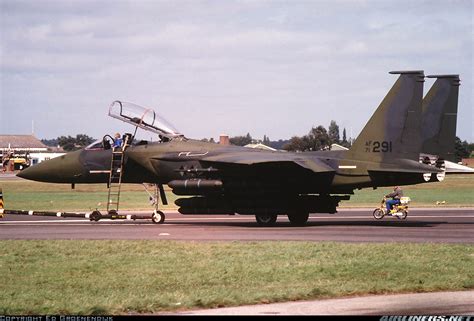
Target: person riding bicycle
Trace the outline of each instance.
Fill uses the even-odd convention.
[[[388,212],[389,214],[393,207],[393,205],[397,205],[400,204],[400,200],[403,195],[403,193],[402,189],[398,186],[395,186],[393,192],[391,193],[386,195],[385,197],[388,198],[392,198],[391,200],[387,200],[386,203],[387,214]]]

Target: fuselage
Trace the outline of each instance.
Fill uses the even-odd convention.
[[[347,194],[358,188],[414,184],[425,182],[421,174],[428,166],[412,160],[394,158],[386,162],[360,160],[348,157],[347,151],[323,151],[298,153],[277,151],[269,151],[236,146],[223,145],[193,140],[173,140],[163,143],[155,142],[151,143],[145,142],[130,146],[124,151],[124,159],[122,183],[152,183],[167,184],[171,181],[197,178],[204,179],[218,179],[230,184],[239,185],[238,181],[246,182],[253,181],[263,184],[292,190],[299,194]],[[60,183],[107,183],[110,174],[112,150],[100,148],[89,149],[85,148],[33,166],[21,172],[19,176],[33,180]],[[303,167],[296,165],[315,161],[325,166],[324,172],[312,170],[310,166]],[[405,168],[403,172],[397,171],[401,167]]]

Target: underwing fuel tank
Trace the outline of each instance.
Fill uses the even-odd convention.
[[[223,185],[222,181],[218,180],[191,179],[186,180],[174,180],[168,183],[168,186],[172,188],[173,192],[177,195],[202,195],[210,193],[218,193],[223,191]]]

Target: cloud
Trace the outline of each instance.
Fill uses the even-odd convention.
[[[69,2],[55,1],[5,1],[1,3],[0,33],[1,37],[1,117],[12,117],[14,110],[21,109],[26,118],[35,118],[40,137],[52,137],[85,131],[97,137],[118,124],[105,116],[108,104],[117,98],[155,107],[187,135],[193,137],[216,137],[222,132],[237,135],[249,132],[255,136],[269,135],[273,139],[305,134],[313,125],[328,125],[332,118],[342,127],[352,128],[356,135],[395,80],[387,71],[401,69],[423,69],[428,73],[460,73],[462,81],[458,131],[462,138],[474,141],[472,103],[472,2],[416,1],[322,1],[285,3],[270,1],[162,1],[158,2],[104,1]],[[16,119],[17,124],[1,122],[1,132],[14,133],[29,132],[30,120]],[[83,115],[95,115],[90,121]],[[425,93],[431,84],[427,80]]]

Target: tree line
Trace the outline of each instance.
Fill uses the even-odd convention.
[[[312,127],[308,134],[301,136],[294,136],[286,140],[281,139],[273,141],[266,135],[261,139],[255,139],[248,132],[247,135],[230,137],[229,140],[232,145],[243,146],[253,143],[261,143],[276,149],[297,152],[309,151],[328,150],[332,144],[337,144],[349,148],[353,142],[353,138],[347,136],[345,127],[343,129],[341,138],[338,124],[332,119],[327,129],[323,126]],[[78,134],[74,137],[69,135],[60,137],[53,139],[43,139],[41,140],[45,145],[53,147],[60,147],[67,152],[77,150],[87,146],[97,140],[85,134]],[[456,161],[460,161],[461,159],[470,157],[474,151],[474,143],[469,143],[465,140],[463,141],[458,137],[455,138],[455,149]],[[215,143],[214,138],[205,138],[201,141]]]
[[[230,137],[229,140],[232,145],[243,146],[253,143],[261,143],[276,149],[297,152],[309,151],[328,150],[332,144],[337,144],[349,149],[355,139],[347,136],[345,127],[343,128],[342,137],[341,139],[340,134],[339,127],[336,122],[332,119],[328,128],[328,129],[321,125],[314,127],[304,136],[294,136],[288,140],[283,140],[273,141],[267,136],[265,134],[263,140],[259,139],[253,139],[249,132],[244,136],[238,136]],[[456,135],[455,142],[455,148],[456,162],[460,162],[462,158],[469,158],[474,152],[474,143],[469,143],[465,140],[463,141],[458,137]]]
[[[67,152],[81,149],[89,145],[96,140],[96,139],[84,134],[77,134],[76,137],[69,136],[61,136],[57,138],[53,139],[41,139],[41,142],[47,146],[54,147],[60,147]]]
[[[352,142],[352,138],[347,138],[346,130],[344,127],[342,134],[342,140],[341,138],[339,128],[336,121],[332,120],[329,125],[328,129],[321,125],[314,127],[305,135],[301,137],[299,136],[294,136],[287,140],[271,141],[269,137],[265,135],[262,140],[253,138],[248,132],[246,136],[238,136],[230,137],[229,140],[232,145],[243,146],[253,143],[261,143],[276,149],[283,149],[281,150],[300,152],[307,151],[328,150],[333,143],[349,148]]]

